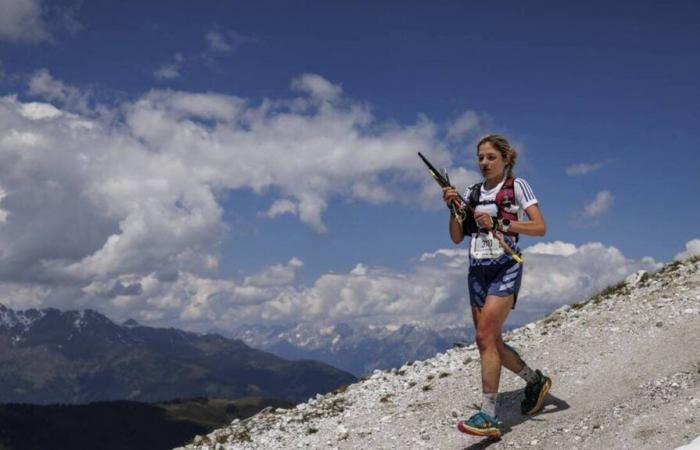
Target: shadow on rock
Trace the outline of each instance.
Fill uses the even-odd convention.
[[[562,411],[570,408],[570,405],[565,401],[549,393],[545,399],[543,409],[534,416],[528,416],[520,413],[520,403],[524,397],[524,389],[510,391],[499,394],[499,417],[504,425],[502,432],[504,437],[515,427],[526,421],[545,421],[540,417],[543,415]],[[501,439],[486,438],[463,449],[464,450],[477,450],[484,449],[495,443],[499,442]]]

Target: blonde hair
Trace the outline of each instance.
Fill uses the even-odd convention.
[[[507,161],[506,170],[507,176],[513,177],[515,176],[513,171],[518,156],[517,150],[513,148],[506,138],[497,134],[491,134],[482,138],[477,145],[477,153],[480,146],[485,143],[490,143],[494,148],[500,152],[504,160]]]

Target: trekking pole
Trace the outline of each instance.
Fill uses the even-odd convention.
[[[457,198],[453,199],[451,204],[453,216],[461,226],[466,217],[468,212],[472,214],[476,213],[469,203],[457,192]],[[430,173],[435,180],[442,188],[449,187],[454,187],[449,183],[449,179],[439,173],[429,161],[423,156],[421,152],[418,152],[418,155],[428,168]],[[504,239],[502,234],[496,230],[493,230],[492,234],[497,240],[506,253],[518,263],[522,263],[524,262],[523,258],[512,249]]]

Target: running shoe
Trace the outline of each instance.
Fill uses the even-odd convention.
[[[460,420],[457,426],[458,430],[471,435],[491,437],[496,439],[500,439],[502,433],[501,432],[502,422],[496,418],[491,416],[483,411],[479,411],[466,420]]]
[[[544,405],[544,399],[551,388],[552,382],[550,378],[543,375],[541,371],[538,369],[535,371],[537,378],[534,382],[528,383],[525,388],[525,397],[521,404],[521,412],[525,415],[534,415],[542,409]]]

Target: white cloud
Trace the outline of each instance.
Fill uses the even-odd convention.
[[[614,199],[612,195],[609,191],[601,191],[596,194],[595,199],[586,205],[584,206],[583,213],[584,217],[593,218],[598,217],[602,215],[608,211],[612,206],[614,202]]]
[[[524,250],[525,263],[525,279],[522,290],[523,300],[537,306],[556,306],[585,298],[593,293],[618,282],[638,270],[655,270],[661,265],[648,256],[635,261],[626,257],[615,247],[607,247],[597,242],[576,246],[572,244],[557,241],[549,244],[537,244]]]
[[[91,110],[88,105],[88,94],[82,92],[78,89],[55,79],[46,69],[39,69],[30,78],[28,86],[28,94],[61,104],[70,110],[82,113],[87,113]],[[37,106],[41,103],[30,103],[29,105],[35,105],[34,108],[42,108],[48,112],[51,108],[56,109],[53,105]],[[24,106],[25,114],[27,106]]]
[[[0,39],[22,42],[38,42],[48,40],[50,36],[45,23],[41,16],[42,12],[40,0],[0,0],[0,10],[3,12],[0,15]]]
[[[360,264],[346,274],[324,274],[308,287],[299,283],[298,273],[303,264],[296,258],[240,280],[218,279],[217,269],[221,242],[229,231],[215,193],[242,188],[276,195],[267,216],[291,213],[318,231],[324,231],[323,211],[337,197],[377,203],[399,201],[442,207],[439,190],[415,156],[417,151],[426,152],[438,167],[451,166],[451,154],[437,135],[440,127],[423,117],[410,126],[377,122],[368,105],[345,97],[340,87],[310,73],[292,82],[301,94],[290,100],[267,99],[259,103],[228,95],[155,90],[119,106],[113,114],[93,114],[87,94],[40,71],[32,79],[30,90],[56,103],[22,103],[12,96],[0,98],[0,205],[4,219],[0,226],[0,300],[15,306],[98,307],[116,318],[134,316],[143,322],[206,329],[248,321],[297,319],[302,314],[322,320],[385,320],[395,322],[416,320],[469,321],[469,309],[465,286],[467,255],[464,249],[446,249],[423,255],[409,273]],[[526,280],[518,311],[530,311],[528,304],[547,308],[579,297],[642,268],[654,267],[654,260],[631,261],[614,248],[592,243],[582,246],[556,242],[534,246],[526,252]],[[457,167],[450,175],[461,180],[477,179],[479,174]]]
[[[550,243],[541,242],[529,247],[523,251],[527,254],[540,255],[570,256],[577,252],[577,247],[573,244],[560,241],[548,242]]]
[[[258,286],[263,287],[267,286],[286,285],[290,284],[295,281],[297,271],[303,266],[303,262],[297,258],[293,258],[285,265],[274,265],[267,268],[258,274],[251,276],[245,278],[243,284],[249,286]]]
[[[685,250],[675,255],[675,260],[681,260],[686,259],[693,256],[700,255],[700,239],[692,239],[685,243]]]
[[[450,138],[461,138],[480,129],[480,120],[476,112],[470,110],[465,112],[447,126],[447,133]]]
[[[180,71],[185,61],[185,57],[180,53],[175,53],[173,62],[161,65],[154,73],[154,77],[159,80],[163,80],[164,79],[168,80],[178,78],[180,75]]]
[[[50,104],[34,102],[20,104],[19,110],[20,114],[29,119],[37,120],[54,118],[64,113],[62,111]]]
[[[62,301],[93,282],[107,283],[109,292],[118,292],[115,282],[126,276],[140,279],[155,273],[187,273],[201,277],[213,277],[218,265],[220,244],[228,231],[216,193],[229,190],[250,189],[257,193],[275,192],[277,198],[267,211],[268,218],[289,212],[320,233],[327,229],[322,216],[331,199],[340,197],[375,203],[395,201],[440,208],[439,189],[421,168],[415,152],[430,150],[431,157],[448,165],[452,157],[436,134],[437,126],[423,117],[414,125],[383,124],[373,117],[367,104],[344,97],[342,89],[317,75],[306,74],[291,82],[300,93],[293,99],[267,99],[259,103],[223,94],[154,90],[116,107],[95,104],[88,93],[54,78],[47,70],[38,70],[29,81],[29,93],[52,102],[20,102],[15,95],[0,98],[0,172],[3,220],[0,230],[0,280],[40,282],[50,286],[60,282],[71,289],[53,290],[47,301]],[[469,178],[473,173],[457,167],[456,177]]]
[[[277,200],[273,203],[265,214],[269,218],[274,218],[280,215],[284,214],[288,214],[297,215],[297,205],[293,202],[289,200],[284,199],[282,200]]]
[[[38,43],[52,40],[53,34],[61,29],[73,33],[80,29],[80,25],[75,18],[77,6],[73,7],[64,5],[60,6],[39,0],[0,0],[0,39],[20,43]]]
[[[160,281],[153,274],[140,279],[121,277],[118,287],[112,282],[86,288],[92,296],[108,297],[114,316],[124,317],[135,314],[140,319],[204,330],[214,327],[225,329],[234,324],[259,321],[316,320],[323,322],[356,321],[395,323],[421,322],[445,325],[468,323],[471,319],[465,280],[468,266],[468,251],[461,247],[423,254],[412,269],[406,272],[359,264],[347,273],[330,273],[322,275],[310,286],[299,285],[297,274],[303,263],[295,258],[284,264],[271,266],[239,282],[202,277],[183,272],[177,278]],[[635,260],[625,257],[618,249],[594,242],[579,246],[562,242],[532,246],[525,250],[525,273],[521,293],[511,321],[521,323],[566,304],[584,299],[607,286],[617,283],[638,270],[655,270],[661,265],[650,258]]]
[[[253,37],[241,34],[232,30],[222,30],[216,27],[207,32],[205,35],[205,39],[207,42],[209,53],[230,53],[235,51],[243,45],[257,42],[257,39]]]
[[[585,175],[591,173],[600,169],[604,166],[613,161],[609,160],[602,161],[593,163],[579,163],[571,165],[566,168],[566,174],[570,176]]]
[[[342,88],[329,82],[329,81],[318,75],[308,73],[294,79],[291,84],[291,87],[296,90],[310,94],[312,97],[328,101],[336,99],[342,94]]]

